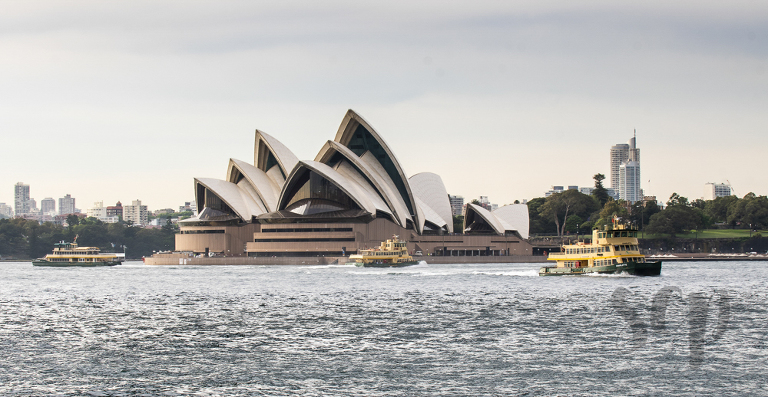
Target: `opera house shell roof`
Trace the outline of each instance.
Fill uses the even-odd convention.
[[[453,219],[447,191],[439,175],[425,172],[408,177],[394,153],[381,136],[358,114],[349,109],[343,120],[334,139],[326,142],[313,160],[300,160],[285,146],[273,137],[261,131],[256,130],[253,164],[230,158],[225,179],[195,178],[195,198],[200,211],[197,217],[182,222],[187,225],[260,223],[325,222],[331,221],[368,222],[377,218],[385,218],[405,229],[411,229],[420,235],[426,233],[454,233]],[[515,233],[524,238],[528,238],[528,214],[526,205],[508,205],[491,212],[479,206],[467,204],[464,233],[504,234]]]

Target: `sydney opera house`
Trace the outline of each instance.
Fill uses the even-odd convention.
[[[439,175],[425,172],[408,177],[392,150],[377,132],[354,111],[348,110],[334,138],[326,142],[313,160],[300,160],[276,138],[256,130],[253,163],[230,158],[225,179],[194,178],[194,190],[199,212],[196,217],[180,222],[180,233],[176,235],[176,251],[223,256],[276,257],[346,256],[376,245],[395,234],[408,241],[409,250],[428,256],[497,256],[530,255],[527,205],[506,205],[492,212],[473,204],[466,205],[463,230],[455,230],[447,191]]]

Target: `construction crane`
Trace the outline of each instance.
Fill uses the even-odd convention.
[[[739,197],[738,196],[736,193],[735,190],[732,186],[729,180],[726,179],[726,183],[727,182],[729,187],[730,187],[732,195]]]

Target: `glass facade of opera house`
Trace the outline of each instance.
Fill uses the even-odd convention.
[[[298,160],[290,150],[272,136],[257,130],[253,163],[230,158],[226,179],[195,178],[195,199],[201,209],[197,217],[180,222],[180,232],[176,237],[176,251],[234,256],[267,257],[346,256],[374,246],[396,234],[407,241],[409,250],[437,256],[495,256],[530,255],[527,206],[519,204],[504,206],[491,212],[472,204],[467,205],[463,230],[454,230],[449,198],[440,176],[426,172],[407,177],[393,152],[377,132],[354,111],[348,110],[334,139],[324,145],[314,160]]]

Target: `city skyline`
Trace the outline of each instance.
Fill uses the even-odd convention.
[[[387,138],[408,176],[427,171],[442,175],[448,193],[470,199],[484,195],[500,205],[541,196],[553,184],[564,183],[591,186],[594,173],[611,175],[606,150],[636,131],[643,151],[642,188],[663,202],[674,192],[693,199],[701,197],[704,184],[730,182],[739,198],[747,193],[768,194],[768,176],[750,170],[768,148],[768,114],[768,5],[751,2],[660,3],[558,2],[475,3],[449,6],[435,2],[364,5],[340,2],[269,5],[231,2],[185,4],[179,14],[180,2],[115,4],[77,1],[64,4],[46,2],[6,4],[2,15],[0,87],[5,93],[0,111],[5,151],[0,158],[0,203],[13,204],[12,186],[20,181],[31,187],[30,197],[38,201],[72,195],[83,210],[93,203],[140,200],[152,209],[175,208],[194,197],[192,177],[224,178],[219,162],[223,156],[249,161],[254,129],[264,130],[293,149],[299,159],[313,159],[348,108],[354,109]]]

